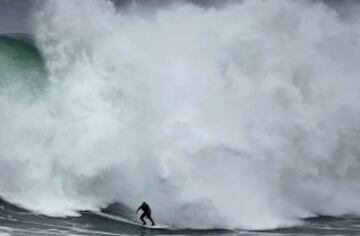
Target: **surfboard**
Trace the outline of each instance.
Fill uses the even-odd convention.
[[[144,228],[153,229],[171,229],[171,226],[160,224],[155,224],[154,226],[150,225],[146,225],[138,224],[140,226]]]
[[[97,215],[107,218],[111,219],[125,223],[126,223],[138,226],[144,228],[153,229],[157,229],[161,230],[162,229],[169,229],[167,230],[173,229],[171,226],[162,224],[155,224],[154,226],[148,225],[142,225],[142,223],[128,219],[123,218],[118,216],[115,216],[113,215],[100,212],[96,212]]]

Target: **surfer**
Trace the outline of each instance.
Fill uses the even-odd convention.
[[[145,217],[149,219],[152,223],[152,226],[156,225],[155,224],[151,216],[151,209],[147,203],[146,202],[142,202],[142,203],[137,210],[136,212],[137,214],[139,210],[142,210],[143,212],[140,218],[143,223],[143,225],[146,225],[146,221],[144,219]]]

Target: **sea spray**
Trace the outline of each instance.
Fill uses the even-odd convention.
[[[189,4],[177,3],[148,14],[140,7],[126,13],[117,11],[111,3],[106,1],[46,1],[37,15],[37,43],[46,61],[50,84],[40,100],[30,103],[1,100],[0,163],[0,193],[8,200],[44,214],[60,216],[73,215],[79,210],[95,210],[117,201],[135,209],[143,199],[151,204],[156,221],[182,227],[205,228],[271,228],[298,223],[298,219],[316,214],[358,214],[360,210],[359,167],[359,79],[359,31],[356,25],[342,20],[333,9],[319,2],[307,1],[265,1],[255,0],[227,4],[219,8],[203,8]]]

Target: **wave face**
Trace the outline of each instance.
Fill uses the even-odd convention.
[[[181,227],[204,228],[237,228],[256,229],[273,228],[300,223],[299,219],[319,214],[336,215],[360,213],[360,188],[359,134],[360,126],[360,80],[360,41],[358,23],[355,17],[345,22],[333,9],[315,1],[243,1],[239,3],[230,3],[218,8],[203,8],[179,2],[150,12],[136,5],[119,12],[110,2],[89,0],[69,1],[48,0],[37,13],[36,42],[46,62],[46,88],[29,97],[21,90],[15,100],[12,93],[2,93],[0,105],[0,193],[6,200],[36,212],[53,216],[77,215],[80,210],[96,210],[113,202],[119,202],[133,209],[144,199],[151,204],[156,221]]]
[[[0,34],[0,71],[1,75],[0,80],[0,92],[3,96],[4,92],[8,94],[15,91],[15,89],[22,89],[32,93],[36,93],[46,85],[46,72],[44,68],[44,61],[38,48],[34,44],[30,36],[25,34],[12,34]]]

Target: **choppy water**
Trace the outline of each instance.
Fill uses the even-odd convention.
[[[94,212],[82,212],[80,217],[54,218],[36,214],[30,212],[14,206],[2,201],[0,215],[0,232],[4,235],[100,235],[250,235],[330,235],[355,235],[360,234],[360,219],[355,217],[317,217],[305,219],[301,226],[270,230],[258,231],[248,231],[239,229],[227,230],[223,229],[209,230],[180,229],[160,230],[147,229],[123,222],[103,217]],[[124,216],[124,209],[114,204],[102,210],[102,212],[116,216],[120,219]]]

